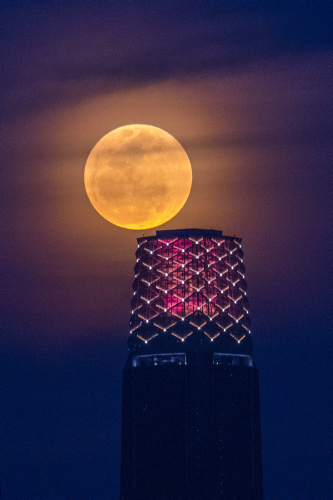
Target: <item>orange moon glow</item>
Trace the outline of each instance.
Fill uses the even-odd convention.
[[[135,230],[139,230],[151,228],[161,225],[175,216],[185,204],[190,192],[192,181],[192,171],[188,156],[177,140],[168,133],[159,128],[147,125],[129,125],[115,129],[103,137],[92,150],[87,160],[84,175],[85,188],[90,201],[99,214],[113,224],[122,227]]]

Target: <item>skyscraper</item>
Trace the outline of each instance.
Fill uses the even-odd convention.
[[[121,498],[127,500],[159,500],[262,499],[262,478],[258,374],[252,356],[252,343],[241,238],[223,236],[222,231],[191,229],[168,231],[157,231],[155,236],[139,238],[136,254],[135,277],[133,285],[132,313],[130,321],[129,353],[123,376],[122,454],[121,472]]]

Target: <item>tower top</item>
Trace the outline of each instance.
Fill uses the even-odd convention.
[[[207,238],[217,238],[222,237],[222,231],[218,230],[209,229],[187,228],[189,229],[168,230],[156,231],[156,237],[161,238],[167,238],[178,237],[182,238],[186,237],[201,236]]]
[[[166,239],[166,240],[174,238],[194,237],[215,238],[222,238],[222,231],[218,230],[208,229],[189,228],[185,229],[165,230],[157,230],[156,235],[145,237],[144,236],[137,239],[138,241],[143,240],[147,240],[149,241],[157,238],[160,239]]]
[[[138,238],[138,247],[136,253],[135,278],[133,286],[132,313],[130,323],[130,333],[129,346],[132,352],[146,352],[155,351],[174,352],[201,349],[222,352],[235,352],[247,354],[252,351],[250,324],[241,238],[226,236],[221,231],[193,228],[180,230],[157,231],[155,236],[151,236]]]

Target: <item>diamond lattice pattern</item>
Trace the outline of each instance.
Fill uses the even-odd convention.
[[[250,332],[250,323],[246,293],[245,271],[240,239],[231,237],[213,238],[190,238],[154,239],[140,239],[136,255],[135,278],[133,285],[132,314],[130,324],[130,333],[145,343],[159,335],[171,334],[183,342],[195,333],[206,335],[212,342],[221,335],[230,335],[239,344]]]

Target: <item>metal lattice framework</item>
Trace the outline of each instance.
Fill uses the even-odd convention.
[[[146,344],[156,337],[163,335],[172,336],[183,342],[193,335],[200,335],[213,342],[221,336],[234,338],[234,342],[239,343],[250,334],[250,322],[246,292],[245,272],[240,238],[222,236],[222,232],[213,231],[218,237],[195,236],[171,237],[173,231],[157,232],[157,237],[139,238],[136,255],[135,278],[133,285],[132,314],[130,324],[130,334],[140,342]],[[170,237],[166,238],[164,233],[170,233]],[[160,232],[164,237],[158,237]]]

